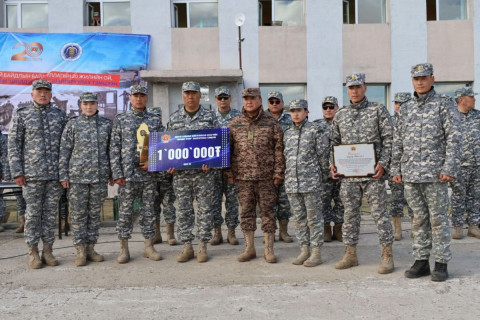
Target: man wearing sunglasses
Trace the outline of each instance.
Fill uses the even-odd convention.
[[[279,222],[279,240],[288,243],[294,242],[292,238],[288,233],[288,225],[291,214],[290,209],[290,205],[287,194],[285,190],[284,181],[282,183],[276,186],[277,198],[274,208],[276,218]],[[278,91],[271,91],[268,96],[268,113],[276,119],[284,133],[292,124],[292,120],[290,114],[284,112],[284,102],[282,93]]]

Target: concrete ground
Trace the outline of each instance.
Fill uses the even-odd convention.
[[[292,265],[291,261],[298,253],[298,241],[291,244],[275,242],[275,249],[279,262],[275,264],[264,263],[262,237],[259,229],[256,234],[257,259],[244,263],[236,262],[236,256],[243,250],[243,238],[240,246],[222,245],[208,248],[210,261],[201,265],[194,260],[181,264],[176,262],[175,258],[182,246],[170,246],[164,243],[155,246],[163,256],[163,261],[153,262],[143,257],[143,241],[137,226],[130,244],[131,262],[123,266],[115,262],[119,247],[114,226],[103,227],[97,249],[107,260],[101,263],[90,263],[84,267],[74,267],[75,252],[71,236],[55,241],[54,252],[60,262],[60,266],[31,270],[27,266],[26,246],[22,236],[13,233],[13,223],[0,237],[0,319],[202,319],[463,319],[480,319],[480,240],[469,237],[462,240],[452,240],[453,259],[449,265],[450,280],[442,283],[432,282],[429,277],[412,280],[404,278],[404,271],[413,263],[409,233],[410,223],[404,222],[404,239],[394,243],[395,272],[384,276],[377,273],[380,251],[373,221],[364,215],[362,225],[360,243],[358,247],[359,266],[346,270],[336,270],[333,265],[343,256],[344,246],[338,242],[326,243],[322,249],[323,265],[312,268]],[[294,227],[291,222],[289,232],[294,235]]]

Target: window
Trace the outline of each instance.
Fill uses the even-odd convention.
[[[4,0],[5,8],[5,28],[37,28],[48,27],[48,5],[47,1],[12,1]]]
[[[434,83],[434,88],[437,94],[445,94],[450,96],[455,99],[454,94],[455,96],[455,90],[462,87],[471,87],[473,83],[467,82],[469,83]]]
[[[427,21],[442,20],[463,20],[467,19],[467,0],[426,0]]]
[[[218,27],[218,0],[172,0],[172,27],[179,28],[213,28]]]
[[[290,101],[297,99],[306,99],[306,85],[302,84],[289,84],[285,85],[279,84],[269,84],[267,85],[260,85],[261,94],[264,108],[267,109],[267,102],[268,94],[273,91],[278,91],[282,93],[284,102],[284,108],[288,108]]]
[[[281,25],[285,26],[304,25],[304,0],[259,0],[259,25],[262,26]]]
[[[344,24],[350,24],[373,23],[386,23],[386,0],[343,0],[343,20]]]
[[[366,95],[369,101],[374,102],[380,103],[382,104],[388,108],[387,93],[387,85],[377,84],[367,84],[367,90]],[[345,86],[343,88],[343,103],[344,105],[348,105],[350,103],[350,99],[347,93],[347,90]]]
[[[86,7],[86,25],[91,26],[128,26],[131,24],[130,19],[130,1],[124,0],[99,0],[93,1],[87,0]]]

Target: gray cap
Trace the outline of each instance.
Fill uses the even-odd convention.
[[[396,92],[394,96],[394,100],[392,101],[396,102],[403,103],[411,99],[411,93],[409,92]]]
[[[361,85],[365,84],[365,81],[366,77],[364,73],[350,73],[346,78],[346,86],[348,87],[350,86]]]
[[[136,94],[138,93],[142,94],[147,95],[148,91],[146,86],[143,86],[138,84],[130,87],[130,94]]]
[[[52,90],[52,86],[51,82],[44,80],[36,80],[32,82],[32,90],[38,89],[41,88],[45,88],[51,90]]]
[[[273,91],[268,94],[268,99],[275,98],[283,101],[283,96],[281,92],[277,91]]]
[[[248,96],[252,97],[261,96],[261,93],[260,88],[247,88],[242,91],[242,97],[246,97]]]
[[[225,86],[222,86],[215,89],[215,97],[217,97],[221,95],[225,95],[229,96],[231,95],[230,92],[229,88]]]
[[[297,109],[308,109],[308,104],[307,100],[303,99],[295,99],[290,102],[289,108],[290,110]]]
[[[96,93],[88,92],[83,92],[80,96],[80,98],[79,98],[81,102],[86,102],[90,101],[97,102],[98,100],[97,95]]]
[[[411,71],[411,77],[414,78],[412,77],[426,76],[433,75],[433,65],[430,63],[422,63],[412,66]]]
[[[186,81],[188,82],[184,82],[182,86],[182,92],[190,91],[194,91],[199,92],[200,90],[200,85],[198,82],[190,81]]]
[[[338,105],[338,101],[336,97],[332,96],[327,96],[323,98],[322,102],[322,106],[327,103],[330,103],[334,105]]]
[[[476,93],[474,93],[472,88],[470,87],[463,87],[456,90],[455,91],[455,98],[457,98],[467,96],[474,96],[478,94]]]

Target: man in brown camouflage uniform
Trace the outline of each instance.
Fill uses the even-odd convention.
[[[228,126],[230,130],[231,166],[225,173],[229,183],[237,183],[238,191],[238,197],[242,210],[240,215],[241,221],[241,227],[245,237],[245,250],[237,259],[241,262],[248,261],[256,257],[256,253],[254,245],[254,233],[256,229],[256,207],[257,201],[260,208],[260,214],[262,221],[262,229],[264,233],[265,245],[264,257],[267,263],[275,263],[276,259],[273,248],[276,226],[273,208],[276,198],[275,186],[281,183],[284,178],[285,164],[283,153],[283,132],[275,119],[264,112],[262,106],[262,101],[259,88],[249,88],[242,91],[244,107],[241,114],[230,121]]]

